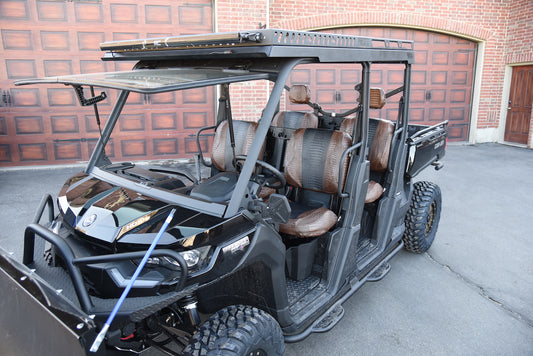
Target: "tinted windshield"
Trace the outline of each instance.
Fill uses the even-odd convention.
[[[71,85],[82,85],[116,89],[149,94],[215,84],[236,82],[249,80],[266,79],[269,75],[265,73],[252,72],[244,70],[232,70],[220,68],[166,68],[162,69],[143,69],[131,71],[97,73],[89,74],[72,75],[21,80],[15,84],[20,85],[43,83],[59,83]]]

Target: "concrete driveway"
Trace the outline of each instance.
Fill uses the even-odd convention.
[[[333,330],[324,334],[313,334],[302,342],[286,345],[286,355],[533,355],[533,150],[493,144],[474,145],[449,145],[444,169],[438,172],[429,169],[419,176],[417,180],[430,180],[440,185],[443,196],[443,208],[437,238],[428,253],[417,255],[406,252],[399,253],[391,262],[392,270],[382,281],[365,285],[344,304],[345,316]],[[24,227],[30,222],[42,194],[48,192],[55,196],[66,179],[81,167],[11,170],[0,170],[0,194],[2,198],[0,213],[0,245],[20,259]]]

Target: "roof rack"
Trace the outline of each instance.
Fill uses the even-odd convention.
[[[407,60],[411,61],[413,57],[413,41],[404,40],[364,37],[314,32],[308,32],[274,29],[263,29],[246,31],[192,35],[173,36],[144,39],[107,42],[101,44],[100,48],[106,53],[103,59],[112,60],[152,59],[154,60],[199,57],[229,57],[233,56],[250,57],[300,57],[304,56],[315,57],[337,57],[341,58],[348,53],[331,54],[331,48],[347,51],[370,50],[390,52],[398,52],[397,59]],[[325,50],[330,54],[326,55]]]
[[[339,48],[364,48],[413,49],[413,42],[405,40],[363,37],[314,32],[305,32],[286,30],[268,29],[266,30],[259,30],[223,33],[216,33],[201,35],[194,35],[174,36],[144,39],[107,42],[101,44],[101,49],[105,51],[117,52],[132,51],[144,51],[177,49],[229,47],[240,46],[269,46],[273,45],[288,46],[322,47]]]

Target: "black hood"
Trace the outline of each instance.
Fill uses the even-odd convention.
[[[65,224],[76,230],[77,235],[85,236],[101,244],[117,245],[128,244],[128,249],[142,248],[150,244],[173,207],[177,209],[169,229],[163,234],[159,245],[189,245],[183,247],[190,247],[197,246],[199,242],[183,241],[184,238],[194,236],[220,223],[224,220],[188,209],[172,205],[141,194],[133,190],[113,185],[82,172],[66,181],[58,196],[58,203]]]

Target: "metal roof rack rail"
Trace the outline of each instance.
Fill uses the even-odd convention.
[[[99,45],[102,50],[110,52],[124,52],[143,51],[189,49],[212,48],[223,48],[257,46],[292,46],[367,49],[377,49],[381,48],[413,50],[413,41],[365,37],[313,32],[308,32],[274,29],[265,30],[257,30],[223,33],[215,33],[204,35],[195,35],[173,36],[144,39],[106,42]]]

